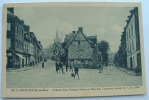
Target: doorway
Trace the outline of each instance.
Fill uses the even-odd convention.
[[[132,57],[130,57],[130,69],[134,68],[133,67]]]

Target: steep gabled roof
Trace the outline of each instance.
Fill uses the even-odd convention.
[[[68,48],[69,46],[76,36],[76,34],[72,33],[71,33],[68,35],[67,36],[64,42],[64,48]]]
[[[79,32],[77,32],[77,34],[76,34],[72,36],[72,35],[73,34],[75,33],[72,33],[69,35],[73,37],[69,38],[71,39],[67,42],[66,41],[66,46],[63,48],[68,48],[69,46],[75,39]],[[90,44],[90,45],[93,49],[94,47],[89,41],[83,33],[82,31],[81,33],[89,44]]]
[[[93,48],[94,47],[95,49],[95,44],[97,44],[97,36],[87,36],[88,41],[89,41]]]

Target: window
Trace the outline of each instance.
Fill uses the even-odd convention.
[[[133,36],[133,23],[131,27],[132,33]]]
[[[23,49],[23,41],[22,43],[22,51]]]
[[[23,28],[22,30],[22,37],[24,35]]]
[[[17,24],[17,33],[19,33],[19,28]]]
[[[127,42],[129,38],[129,34],[127,30]]]
[[[25,45],[25,53],[27,50],[26,51],[27,48],[25,43]]]
[[[20,27],[18,25],[18,32],[20,35]]]
[[[7,23],[7,30],[10,31],[11,25],[10,23]]]
[[[20,40],[19,42],[19,50],[21,46],[20,44]]]
[[[17,40],[14,42],[16,42],[15,45],[17,49]]]
[[[131,44],[130,42],[129,49],[129,53],[131,53]]]
[[[134,50],[134,41],[132,39],[132,50]]]
[[[128,36],[130,39],[130,34],[128,29]]]
[[[130,53],[130,45],[128,43],[128,53]]]
[[[127,53],[129,53],[129,45],[127,43]]]
[[[15,31],[17,34],[18,32],[18,26],[16,24]]]
[[[18,30],[19,28],[19,34],[21,34],[21,28],[19,26]]]
[[[129,29],[129,38],[131,38],[130,27]]]
[[[16,38],[16,48],[17,48],[21,47],[19,46],[19,42]]]
[[[78,45],[80,45],[80,41],[78,41]]]
[[[28,52],[28,46],[26,44],[26,52]]]
[[[126,32],[126,42],[129,40],[127,39],[128,37]]]

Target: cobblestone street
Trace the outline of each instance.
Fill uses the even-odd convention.
[[[42,68],[40,64],[33,68],[25,69],[25,68],[17,70],[13,70],[7,71],[6,82],[7,80],[7,88],[61,88],[80,87],[102,87],[123,86],[136,86],[141,85],[142,80],[141,76],[133,76],[126,73],[120,70],[113,66],[111,66],[104,68],[103,73],[99,73],[99,70],[95,69],[79,69],[79,74],[80,78],[78,81],[78,78],[73,79],[73,77],[71,77],[71,73],[73,72],[68,71],[67,73],[65,69],[64,70],[65,74],[60,73],[56,73],[55,68],[55,64],[53,61],[47,60],[49,61],[45,62],[45,68]]]

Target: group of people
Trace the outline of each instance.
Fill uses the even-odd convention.
[[[62,62],[57,62],[55,64],[57,74],[58,73],[62,72],[62,74],[66,74],[64,72],[64,67],[63,69],[64,65]],[[79,76],[78,71],[79,73],[79,68],[77,67],[77,63],[74,68],[74,71],[71,64],[69,67],[70,70],[68,71],[72,71],[72,75],[73,73],[72,78],[73,76],[75,80],[75,76],[77,75],[79,80]],[[66,65],[66,73],[68,70],[68,63],[64,64]]]
[[[61,70],[63,75],[64,74],[66,74],[64,72],[63,65],[60,61],[59,64],[57,61],[55,64],[56,68],[56,72],[59,73],[60,73]]]

